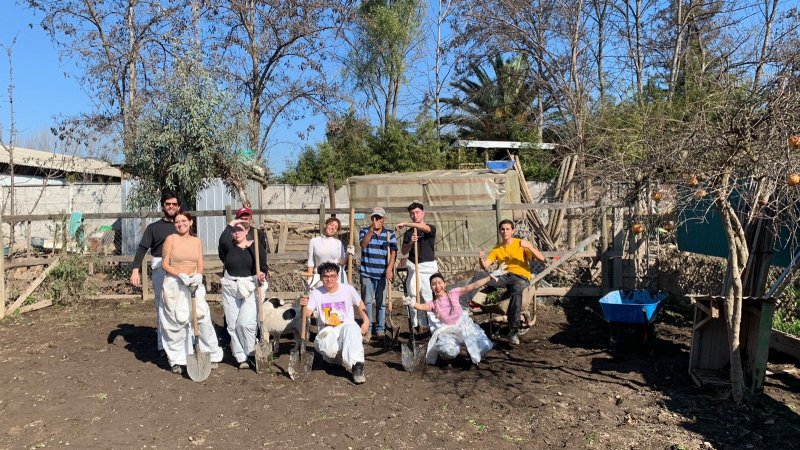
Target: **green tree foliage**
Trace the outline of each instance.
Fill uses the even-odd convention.
[[[138,135],[132,150],[125,153],[125,169],[138,181],[130,198],[132,208],[149,207],[157,204],[161,191],[166,189],[177,192],[183,197],[185,204],[192,205],[198,192],[206,186],[212,178],[220,178],[233,190],[238,190],[246,176],[250,162],[240,153],[236,153],[238,130],[237,123],[228,110],[228,98],[205,72],[190,63],[178,67],[176,73],[166,82],[164,99],[146,112],[137,127]]]
[[[417,41],[424,14],[423,3],[419,0],[366,0],[359,9],[356,22],[354,44],[348,56],[347,72],[354,81],[356,89],[365,95],[367,103],[373,108],[383,127],[388,128],[391,121],[396,119],[401,88],[405,82],[405,75]]]
[[[294,165],[289,168],[280,178],[281,182],[296,184],[325,184],[328,174],[333,175],[336,185],[341,186],[349,176],[382,173],[431,170],[444,168],[444,156],[437,143],[435,123],[429,119],[423,119],[411,124],[391,120],[386,128],[373,129],[366,120],[357,118],[353,111],[329,123],[325,141],[314,147],[305,148]]]

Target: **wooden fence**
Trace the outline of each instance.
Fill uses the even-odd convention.
[[[549,263],[534,277],[533,282],[540,282],[566,264],[579,261],[589,274],[589,283],[577,285],[547,285],[540,283],[537,294],[543,296],[598,296],[613,283],[608,274],[604,274],[604,267],[611,261],[625,259],[612,243],[620,240],[622,220],[615,220],[614,208],[594,202],[526,204],[505,204],[497,203],[465,207],[461,206],[429,207],[427,212],[456,212],[495,211],[495,221],[497,226],[504,211],[513,211],[517,222],[525,222],[528,212],[540,210],[565,211],[559,216],[564,218],[562,226],[568,231],[564,240],[576,242],[571,248],[543,252]],[[320,230],[324,227],[324,220],[331,215],[336,215],[346,224],[352,210],[343,208],[327,208],[322,203],[319,208],[307,209],[253,209],[254,215],[305,215],[318,218]],[[7,307],[5,277],[0,277],[0,318],[13,311],[23,312],[47,306],[44,301],[22,307],[22,303],[46,278],[46,272],[38,277]],[[306,259],[306,252],[295,248],[287,248],[285,241],[286,235],[282,228],[277,237],[267,236],[278,241],[270,245],[269,261],[272,266],[295,264]],[[460,269],[477,266],[478,249],[459,249],[455,251],[437,252],[437,257],[445,268],[446,276],[452,275]],[[21,258],[10,261],[0,257],[0,274],[13,268],[43,265],[47,267],[47,272],[58,264],[60,255],[68,250],[69,245],[61,244],[61,251],[42,257]],[[161,212],[148,212],[135,213],[91,213],[82,215],[86,219],[114,220],[128,218],[161,218]],[[0,222],[11,223],[63,220],[63,215],[15,215],[0,218]],[[133,256],[115,255],[95,256],[98,264],[118,266],[129,272],[127,266],[132,262]],[[148,299],[152,296],[147,287],[147,281],[143,280],[142,294],[110,294],[94,296],[95,299]],[[195,217],[232,216],[231,208],[220,210],[191,212]],[[388,213],[403,217],[408,211],[404,208],[386,208]],[[215,257],[207,263],[209,273],[220,268]],[[282,298],[294,298],[298,293],[288,292],[271,292]],[[219,294],[209,293],[209,300],[218,300]],[[614,271],[614,275],[620,275],[621,271]]]

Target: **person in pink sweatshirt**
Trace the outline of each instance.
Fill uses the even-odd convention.
[[[434,273],[430,278],[430,283],[433,296],[433,300],[425,304],[416,303],[413,298],[408,297],[404,298],[404,305],[411,306],[416,310],[433,312],[443,325],[435,329],[428,344],[426,355],[426,362],[433,365],[437,359],[449,360],[459,356],[461,344],[465,345],[472,362],[477,365],[481,359],[493,346],[492,342],[478,325],[474,323],[467,312],[463,310],[459,301],[461,295],[481,288],[504,273],[504,268],[500,268],[484,278],[475,281],[461,288],[457,288],[447,291],[442,273]]]

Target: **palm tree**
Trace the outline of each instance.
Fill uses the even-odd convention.
[[[469,66],[471,75],[450,84],[464,95],[451,98],[442,98],[442,102],[450,107],[454,112],[442,117],[442,123],[458,126],[457,134],[460,138],[484,140],[518,140],[523,135],[528,135],[535,129],[534,114],[535,84],[529,79],[529,66],[525,57],[517,57],[505,60],[498,54],[491,62],[491,69],[496,77],[492,78],[486,69],[475,63]]]

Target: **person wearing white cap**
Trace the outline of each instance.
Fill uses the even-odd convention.
[[[361,249],[360,268],[361,290],[361,297],[365,304],[371,327],[372,336],[379,336],[384,333],[385,321],[385,305],[383,298],[387,281],[391,283],[393,279],[393,272],[397,248],[397,241],[394,231],[384,228],[385,216],[385,209],[376,206],[372,211],[371,216],[372,226],[360,228],[359,237]],[[375,312],[373,315],[373,304],[375,304]]]

